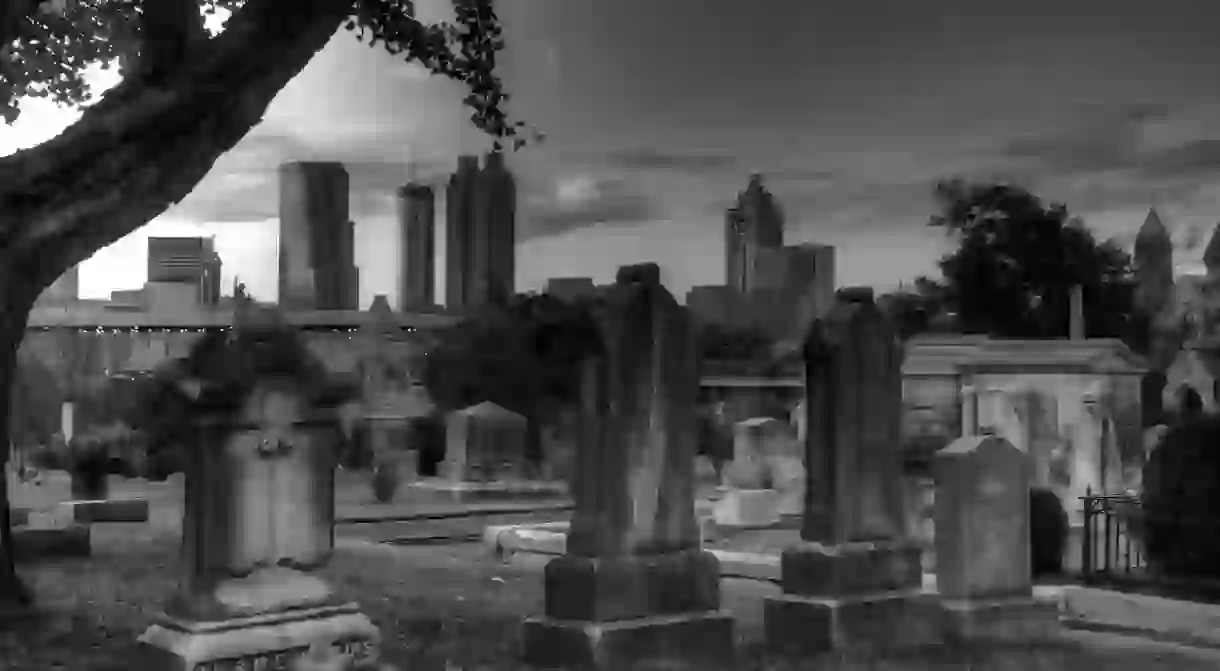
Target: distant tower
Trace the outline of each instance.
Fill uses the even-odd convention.
[[[726,248],[725,252],[726,284],[740,293],[747,293],[755,287],[759,249],[782,247],[783,243],[784,229],[783,215],[774,197],[762,184],[762,177],[758,174],[753,174],[744,192],[739,193],[736,205],[726,212],[725,223]]]
[[[398,207],[401,251],[400,286],[400,311],[433,306],[435,299],[435,238],[434,209],[435,195],[432,187],[412,182],[401,188],[398,194]]]
[[[457,169],[450,178],[446,190],[446,257],[445,261],[446,293],[445,305],[449,308],[460,308],[466,305],[470,272],[472,266],[471,243],[474,213],[473,201],[474,183],[479,171],[477,156],[459,156]]]
[[[503,155],[497,152],[487,155],[483,168],[479,169],[476,156],[459,157],[458,169],[451,178],[446,193],[446,307],[476,307],[501,300],[515,293],[515,233],[516,187],[515,180],[504,164]]]
[[[1135,242],[1134,255],[1136,278],[1137,283],[1135,301],[1137,309],[1149,316],[1155,316],[1171,306],[1174,288],[1173,265],[1173,245],[1169,233],[1154,208],[1150,210],[1145,221],[1139,230]],[[1213,245],[1209,244],[1208,251],[1212,251]]]
[[[354,225],[349,218],[349,175],[341,163],[327,162],[297,162],[280,165],[279,303],[287,309],[355,309],[358,292],[358,275],[353,263]]]
[[[476,182],[474,210],[474,234],[472,242],[471,294],[467,298],[468,304],[483,305],[502,302],[515,293],[515,234],[516,188],[515,179],[505,165],[503,152],[492,152],[485,156],[484,165]]]

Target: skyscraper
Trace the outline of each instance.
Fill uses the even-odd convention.
[[[473,196],[476,178],[479,171],[477,156],[459,156],[456,172],[450,177],[446,190],[446,261],[445,265],[446,295],[445,305],[449,308],[459,308],[465,306],[468,293],[467,285],[472,263],[470,240],[473,234]]]
[[[498,151],[486,155],[484,166],[476,180],[473,247],[472,292],[467,302],[474,305],[502,303],[515,293],[515,230],[516,188],[515,179],[504,164],[504,155]]]
[[[783,215],[773,196],[762,184],[761,175],[753,174],[746,189],[738,194],[737,203],[726,212],[725,223],[725,245],[726,284],[741,293],[747,293],[755,287],[758,264],[758,254],[760,249],[779,247],[783,245],[784,226]]]
[[[353,263],[354,224],[349,218],[349,176],[342,164],[333,162],[297,162],[280,165],[279,304],[288,309],[356,309],[358,296],[358,272]]]
[[[195,287],[194,292],[198,306],[215,306],[219,303],[220,280],[223,264],[215,249],[214,239],[199,237],[149,237],[147,245],[147,281],[152,286],[188,284]],[[170,290],[160,289],[162,293]],[[174,290],[179,294],[182,290]]]
[[[450,179],[446,194],[447,241],[446,260],[446,307],[474,307],[502,301],[515,292],[515,226],[516,192],[515,180],[504,164],[502,153],[491,153],[486,156],[483,168],[479,170],[476,157],[464,156],[459,158],[458,169]]]
[[[435,298],[435,213],[434,209],[435,195],[432,188],[426,185],[411,183],[398,190],[398,218],[400,226],[401,263],[400,274],[400,310],[405,311],[415,308],[434,306]]]
[[[1138,231],[1134,247],[1134,256],[1136,279],[1135,306],[1148,316],[1157,316],[1170,305],[1174,289],[1173,266],[1173,244],[1168,230],[1154,209],[1150,209],[1145,221]],[[1213,264],[1207,259],[1220,255],[1210,244],[1204,254],[1205,263]]]

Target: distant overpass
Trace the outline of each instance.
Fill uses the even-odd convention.
[[[66,329],[89,330],[206,330],[232,327],[234,323],[233,309],[156,314],[150,312],[79,308],[41,307],[31,311],[27,330],[53,330]],[[415,312],[407,313],[390,312],[380,314],[368,311],[348,310],[315,310],[311,311],[288,311],[281,313],[285,323],[307,330],[330,329],[356,329],[374,325],[405,330],[427,331],[444,328],[460,322],[462,317],[456,314]]]

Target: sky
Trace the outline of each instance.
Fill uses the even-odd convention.
[[[918,3],[880,0],[822,4],[805,0],[515,0],[498,4],[508,45],[501,58],[512,113],[546,132],[547,140],[508,157],[519,184],[517,289],[540,289],[548,277],[587,276],[606,283],[620,264],[659,262],[667,287],[681,299],[692,285],[724,283],[723,212],[756,171],[785,210],[788,244],[815,242],[837,246],[837,284],[888,287],[936,271],[935,260],[950,248],[942,232],[927,226],[935,180],[950,177],[1013,179],[1084,217],[1099,236],[1129,242],[1153,205],[1179,242],[1179,270],[1196,270],[1208,235],[1220,217],[1220,46],[1210,26],[1218,12],[1205,2],[1028,1],[1004,4],[957,0]],[[459,87],[341,33],[275,98],[262,123],[220,161],[189,197],[142,229],[88,259],[81,267],[81,296],[98,297],[145,281],[145,239],[151,235],[214,235],[224,264],[226,293],[237,275],[260,300],[276,299],[277,165],[290,160],[343,160],[349,169],[363,307],[383,293],[396,305],[399,255],[393,193],[411,177],[441,185],[460,154],[483,152],[490,142],[469,123]],[[76,113],[33,100],[16,126],[0,128],[0,156],[52,137],[73,121]],[[443,296],[444,216],[437,217],[438,295]],[[445,18],[447,0],[416,2],[424,19]],[[90,73],[98,89],[113,83],[106,73]]]

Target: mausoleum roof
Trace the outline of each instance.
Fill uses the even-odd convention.
[[[493,419],[507,421],[525,421],[525,417],[490,401],[484,401],[484,402],[456,411],[455,414],[467,415],[484,419]]]
[[[984,372],[988,370],[1026,370],[1042,372],[1141,373],[1148,369],[1147,363],[1117,339],[1053,340],[1003,340],[964,336],[955,342],[948,338],[913,339],[908,343],[903,375],[949,375],[959,371]]]

